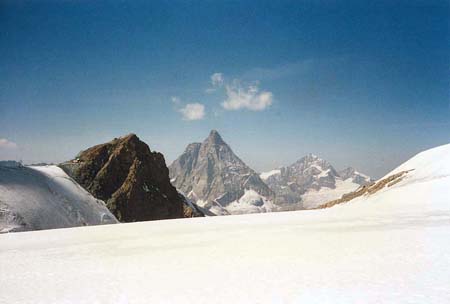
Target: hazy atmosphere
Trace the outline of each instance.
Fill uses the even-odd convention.
[[[304,1],[274,3],[242,1],[200,3],[179,1],[124,2],[44,2],[1,1],[0,6],[0,159],[22,160],[26,163],[41,162],[60,162],[70,159],[82,149],[131,132],[135,133],[153,149],[162,152],[168,164],[181,154],[188,143],[204,141],[211,129],[217,129],[238,156],[255,170],[263,171],[290,164],[311,151],[340,169],[350,165],[375,178],[380,177],[419,151],[447,143],[450,139],[449,68],[449,3],[445,1],[390,1],[332,3]]]

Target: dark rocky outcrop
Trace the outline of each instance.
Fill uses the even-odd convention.
[[[186,203],[184,199],[171,184],[169,178],[169,172],[162,154],[153,151],[133,133],[123,137],[115,139],[107,143],[97,145],[79,153],[75,159],[58,165],[95,197],[106,202],[108,209],[122,222],[129,222],[190,217],[196,215]]]

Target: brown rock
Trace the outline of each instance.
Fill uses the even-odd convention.
[[[169,172],[162,154],[150,151],[149,147],[134,134],[128,135],[90,148],[80,153],[75,160],[70,161],[60,164],[61,168],[94,196],[105,201],[109,210],[122,222],[128,222],[180,218],[185,217],[186,210],[184,199],[171,184],[169,180]]]
[[[389,176],[383,179],[373,183],[361,186],[355,191],[345,194],[339,199],[333,200],[319,206],[314,209],[323,209],[332,207],[338,204],[346,203],[355,198],[365,195],[371,195],[377,192],[386,187],[390,187],[401,181],[411,170],[403,171]]]

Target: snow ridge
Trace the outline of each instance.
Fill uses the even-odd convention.
[[[96,199],[86,191],[66,174],[58,166],[24,166],[10,163],[5,166],[3,162],[0,167],[0,232],[22,231],[48,229],[92,225],[117,223],[116,218],[111,214],[102,201]]]

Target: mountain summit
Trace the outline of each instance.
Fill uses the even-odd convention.
[[[207,138],[201,143],[190,143],[181,156],[169,166],[170,177],[173,185],[195,202],[214,213],[219,214],[259,212],[270,211],[272,207],[269,200],[273,197],[273,193],[254,170],[248,167],[232,150],[225,142],[216,130],[212,130]]]
[[[211,130],[209,135],[206,141],[212,144],[221,145],[226,145],[226,144],[223,140],[221,136],[218,132],[217,130]]]

